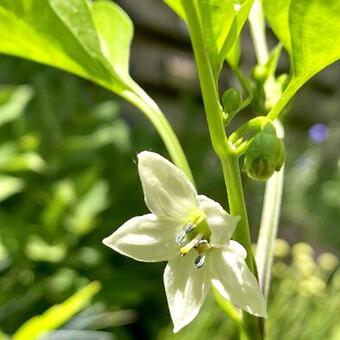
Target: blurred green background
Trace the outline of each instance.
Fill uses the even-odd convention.
[[[137,152],[147,149],[166,155],[164,147],[153,129],[140,113],[98,86],[60,71],[26,61],[0,55],[0,339],[15,334],[14,339],[35,339],[45,331],[59,329],[39,337],[45,339],[123,339],[236,339],[237,325],[227,318],[210,297],[195,322],[177,335],[173,335],[162,282],[163,264],[143,264],[121,256],[102,245],[101,240],[132,216],[146,213],[135,161]],[[340,115],[340,64],[329,68],[305,86],[291,107],[291,112],[285,117],[287,157],[283,211],[279,230],[280,240],[277,245],[267,331],[269,339],[340,340],[340,329],[336,319],[339,311],[340,278],[338,260],[340,241]],[[145,0],[137,1],[119,1],[136,22],[136,33],[132,53],[132,74],[160,104],[174,126],[192,167],[199,191],[226,205],[225,189],[219,167],[209,144],[196,76],[186,32],[176,17],[159,1]],[[264,185],[245,180],[245,186],[254,241],[258,231]],[[243,68],[249,73],[254,61],[249,36],[245,33],[243,43],[245,52],[242,61]],[[235,86],[234,77],[226,72],[220,87]],[[280,69],[287,70],[287,63],[283,57]],[[30,319],[43,313],[40,319]],[[58,308],[50,306],[63,303]]]

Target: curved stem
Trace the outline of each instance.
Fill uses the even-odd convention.
[[[304,82],[299,78],[293,78],[289,83],[287,87],[283,93],[281,97],[268,114],[267,117],[268,118],[273,121],[276,119],[279,119],[282,114],[283,110],[292,98],[296,93],[302,86]]]
[[[155,102],[136,84],[131,91],[125,91],[122,95],[125,99],[141,110],[151,122],[159,134],[163,141],[169,153],[172,160],[186,175],[194,184],[194,181],[191,170],[185,155],[176,135],[167,119]]]

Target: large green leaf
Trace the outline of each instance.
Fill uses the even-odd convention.
[[[340,1],[336,0],[281,0],[277,1],[263,0],[266,16],[271,26],[290,54],[293,66],[294,77],[308,79],[321,70],[340,58]]]
[[[278,110],[281,110],[288,101],[304,83],[317,73],[340,58],[340,0],[291,0],[281,1],[263,0],[266,16],[273,30],[284,45],[290,55],[292,64],[292,79],[281,99],[273,109],[274,113],[270,113],[270,116],[276,116]]]
[[[201,0],[196,2],[198,12],[201,24],[201,28],[204,41],[215,76],[218,76],[219,72],[228,53],[234,45],[240,33],[250,11],[253,0],[245,0],[241,1],[233,0]],[[166,3],[180,16],[185,19],[184,11],[181,4],[181,0],[165,0]]]
[[[294,71],[296,76],[310,77],[340,58],[340,0],[295,0],[291,2],[289,14],[291,39],[292,45],[292,57],[294,61]]]
[[[38,0],[0,0],[0,52],[29,59],[66,70],[88,79],[92,80],[120,94],[124,91],[129,81],[127,76],[128,54],[127,50],[130,44],[132,32],[132,26],[126,14],[115,5],[108,1],[103,1],[93,4],[87,0],[48,0],[44,1]],[[107,34],[107,23],[102,23],[110,16],[114,17],[111,21],[112,33]],[[108,48],[113,41],[118,41],[121,47],[114,52]],[[104,6],[107,14],[101,12]],[[113,44],[114,49],[118,44]],[[91,9],[94,13],[92,17]]]
[[[291,51],[290,33],[289,26],[289,12],[290,0],[278,0],[274,1],[270,0],[262,0],[265,13],[268,21],[272,29],[278,38],[283,44],[287,51]]]

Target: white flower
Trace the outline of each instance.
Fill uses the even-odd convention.
[[[120,253],[140,261],[152,262],[161,261],[168,261],[164,274],[164,283],[170,312],[174,325],[174,332],[178,331],[193,320],[200,310],[211,284],[215,287],[224,298],[231,301],[234,305],[254,315],[266,317],[266,304],[256,279],[247,266],[245,260],[247,255],[245,249],[237,242],[230,240],[239,218],[230,215],[216,202],[203,195],[198,195],[194,187],[181,170],[160,155],[150,152],[143,152],[138,155],[138,169],[143,188],[146,205],[150,209],[151,214],[135,217],[129,220],[110,236],[104,239],[103,243]]]

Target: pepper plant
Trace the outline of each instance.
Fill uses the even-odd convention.
[[[192,45],[200,82],[209,135],[213,149],[221,164],[229,205],[229,214],[218,203],[197,194],[191,169],[185,151],[164,114],[155,102],[129,75],[129,54],[133,33],[133,24],[127,14],[114,2],[106,0],[0,0],[0,52],[60,68],[97,83],[139,108],[155,127],[166,147],[173,164],[156,154],[140,153],[138,164],[146,201],[152,213],[147,219],[155,229],[150,235],[140,232],[145,221],[140,219],[131,231],[124,225],[103,242],[122,253],[140,260],[170,260],[164,277],[171,314],[177,331],[194,318],[204,300],[207,281],[211,280],[218,301],[230,317],[240,320],[240,338],[265,339],[265,301],[269,290],[274,242],[276,238],[281,202],[285,154],[281,119],[289,102],[300,88],[314,75],[340,58],[340,2],[336,0],[170,0],[163,1],[186,23]],[[256,255],[252,250],[247,212],[241,176],[242,168],[252,180],[267,181]],[[240,67],[240,33],[248,20],[257,60],[250,77]],[[220,74],[226,62],[239,81],[241,90],[219,88]],[[161,251],[172,250],[147,259],[148,249],[137,256],[133,249],[139,245],[154,244],[158,239]],[[289,54],[290,74],[276,74],[278,62],[283,49]],[[280,42],[270,51],[266,40],[265,17]],[[243,116],[243,110],[248,105],[256,115],[250,120]],[[236,116],[245,121],[232,132],[231,125]],[[182,270],[173,270],[175,261]],[[217,273],[224,280],[219,280],[211,273]],[[220,263],[234,263],[228,267]],[[202,291],[197,301],[197,291]]]

